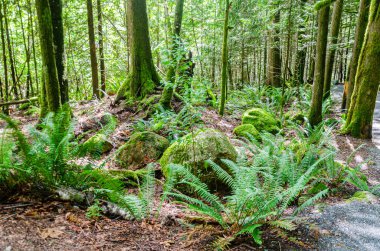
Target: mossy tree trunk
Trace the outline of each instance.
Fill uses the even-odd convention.
[[[146,6],[146,0],[128,0],[127,11],[129,39],[129,44],[131,52],[131,68],[126,80],[122,85],[118,91],[115,101],[116,104],[121,100],[127,97],[134,99],[140,99],[151,93],[159,83],[159,77],[154,66],[152,56],[149,33],[148,20]]]
[[[344,106],[341,106],[348,110],[350,103],[355,84],[355,80],[358,66],[359,58],[363,43],[368,20],[370,0],[361,0],[360,3],[359,14],[356,25],[355,40],[351,59],[347,90],[347,94],[343,96],[343,100]]]
[[[325,65],[326,57],[326,53],[328,33],[329,17],[330,6],[328,5],[321,8],[318,12],[318,29],[316,49],[316,55],[314,75],[314,81],[313,85],[312,92],[311,108],[309,116],[309,121],[312,126],[319,124],[322,120],[322,105],[323,99],[324,77]]]
[[[5,83],[3,95],[4,97],[4,101],[9,101],[8,94],[9,96],[9,92],[8,71],[7,60],[6,51],[6,47],[5,34],[3,20],[4,16],[3,15],[3,8],[4,6],[0,0],[0,25],[2,52],[3,65],[4,75],[4,85]],[[9,112],[8,107],[4,106],[2,110],[6,114],[10,113]]]
[[[49,0],[36,0],[36,6],[38,21],[40,42],[42,59],[42,73],[43,77],[41,95],[41,117],[45,116],[47,112],[54,112],[58,111],[61,106],[60,89],[55,58],[54,50],[53,31],[51,13],[49,6]]]
[[[101,97],[103,97],[106,91],[106,74],[105,67],[104,50],[103,31],[103,21],[102,4],[101,0],[97,0],[98,27],[99,55],[100,66],[101,86],[101,91],[102,89]]]
[[[222,74],[221,93],[219,110],[219,114],[223,116],[224,115],[225,105],[227,95],[227,91],[228,73],[227,74],[228,66],[228,32],[229,26],[228,28],[229,20],[229,14],[231,6],[229,0],[226,0],[225,14],[224,25],[223,39],[222,54]]]
[[[175,17],[172,38],[172,45],[170,56],[171,62],[169,66],[166,78],[167,82],[166,84],[160,100],[160,104],[166,109],[170,108],[170,105],[175,87],[176,77],[176,70],[178,66],[178,62],[177,57],[179,47],[181,42],[180,37],[182,22],[183,12],[184,0],[177,0],[176,3]]]
[[[59,83],[60,87],[60,91],[61,103],[64,104],[69,101],[68,88],[68,80],[66,79],[65,66],[66,62],[65,58],[64,39],[64,34],[62,12],[62,0],[49,0],[51,15],[52,19],[53,37],[55,52],[55,58]]]
[[[274,26],[270,32],[269,36],[268,55],[268,63],[267,80],[267,84],[276,87],[281,87],[281,58],[280,47],[279,28],[277,27],[280,22],[280,16],[281,18],[279,7],[278,5],[275,5],[276,11],[273,17],[272,22],[273,26]]]
[[[96,98],[100,98],[99,86],[98,67],[97,57],[96,53],[95,36],[94,28],[93,11],[93,7],[92,0],[87,0],[87,15],[88,27],[89,39],[90,53],[91,63],[92,81],[92,85],[93,97]]]
[[[305,33],[305,26],[302,22],[299,26],[298,31],[297,37],[298,42],[296,58],[295,75],[295,79],[297,86],[299,86],[304,83],[304,76],[306,60],[307,48],[303,43],[303,37]],[[304,7],[307,0],[303,0],[299,3],[301,4],[302,17],[306,16],[305,15],[304,11],[305,13]]]
[[[337,44],[338,40],[340,26],[343,8],[343,0],[337,0],[334,5],[333,14],[332,13],[331,35],[331,40],[330,42],[328,55],[326,61],[325,73],[324,80],[324,98],[328,98],[330,96],[331,84],[332,75]]]
[[[344,132],[358,138],[366,138],[368,139],[372,137],[372,124],[374,111],[376,103],[376,99],[380,83],[380,72],[378,68],[380,63],[380,1],[376,0],[371,0],[370,14],[362,49],[360,54],[354,89],[348,113]]]

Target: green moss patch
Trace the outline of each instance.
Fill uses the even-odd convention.
[[[116,160],[121,166],[130,170],[136,170],[146,166],[149,163],[157,161],[161,156],[165,150],[169,147],[169,141],[165,138],[157,134],[150,132],[140,132],[132,135],[128,142],[125,144],[118,150],[119,152],[116,157]]]
[[[240,137],[250,137],[247,135],[250,135],[255,138],[258,139],[260,139],[259,131],[252,125],[250,124],[244,124],[236,127],[233,132],[236,135]]]
[[[243,124],[250,124],[254,126],[259,132],[266,131],[274,134],[279,132],[281,124],[279,120],[278,120],[270,113],[262,109],[258,108],[254,108],[247,111],[243,114],[242,121]]]

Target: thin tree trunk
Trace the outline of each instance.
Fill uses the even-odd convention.
[[[337,0],[334,5],[332,17],[331,32],[331,39],[329,48],[329,52],[326,61],[325,71],[324,82],[324,98],[328,98],[330,96],[331,82],[335,56],[337,43],[338,39],[341,20],[342,13],[343,9],[343,0]]]
[[[8,74],[8,70],[6,52],[6,42],[5,40],[3,20],[4,19],[3,12],[3,8],[4,6],[1,1],[0,4],[0,22],[1,38],[3,62],[4,78],[4,85],[5,83],[4,90],[4,96],[5,100],[3,101],[8,101],[9,99],[8,94],[9,96],[9,89]],[[8,114],[8,109],[3,109],[3,112],[7,114]]]
[[[328,35],[329,14],[330,6],[326,6],[319,9],[318,20],[318,30],[316,50],[316,54],[315,71],[313,87],[312,92],[312,96],[311,107],[309,117],[309,121],[312,126],[319,124],[322,120],[322,110],[324,79],[324,75],[326,56],[327,41]]]
[[[268,80],[267,84],[268,84],[275,87],[281,87],[281,60],[280,43],[279,32],[278,27],[277,27],[280,21],[280,11],[278,7],[280,6],[276,5],[273,7],[277,8],[277,9],[274,15],[272,22],[275,27],[273,29],[271,33],[270,31],[269,41],[270,41],[268,49],[269,49],[268,56]]]
[[[100,66],[101,86],[101,91],[102,89],[101,97],[103,97],[106,91],[106,73],[105,68],[104,49],[103,34],[103,30],[102,11],[101,0],[97,0],[98,23],[98,29],[99,49],[99,56]]]
[[[66,78],[65,67],[66,60],[65,59],[64,39],[63,20],[62,13],[63,11],[62,0],[49,0],[50,7],[52,20],[53,35],[54,47],[57,71],[60,88],[61,104],[65,104],[69,101],[68,88],[68,82]]]
[[[9,30],[7,12],[8,6],[6,5],[6,1],[3,0],[3,11],[5,23],[5,30],[7,42],[8,52],[9,60],[11,71],[11,76],[13,84],[12,87],[13,93],[15,97],[15,99],[18,99],[19,97],[17,87],[17,81],[16,72],[15,68],[13,55],[11,42]]]
[[[161,105],[166,109],[170,108],[170,105],[172,98],[176,82],[176,72],[178,65],[178,49],[180,46],[181,41],[180,39],[180,35],[182,23],[184,0],[177,0],[176,4],[175,17],[172,38],[172,45],[170,58],[172,63],[169,65],[167,74],[166,78],[168,83],[166,85],[163,92],[162,96],[160,100]]]
[[[88,27],[89,39],[90,53],[91,63],[92,81],[92,85],[93,97],[98,98],[100,98],[99,86],[98,73],[98,65],[96,53],[95,37],[94,30],[93,9],[92,0],[87,0],[87,7]]]
[[[222,58],[222,78],[221,93],[220,102],[219,113],[222,117],[224,114],[225,105],[227,94],[227,84],[228,78],[227,74],[228,62],[228,34],[229,14],[230,8],[231,6],[229,0],[225,0],[226,3],[225,8],[225,14],[223,34]]]
[[[41,117],[45,116],[49,111],[54,112],[58,111],[61,105],[60,88],[54,53],[53,31],[51,14],[48,0],[36,0],[36,7],[39,27],[39,31],[41,51],[42,58],[43,80],[41,103]]]

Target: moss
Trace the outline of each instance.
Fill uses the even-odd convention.
[[[314,5],[314,9],[318,11],[318,10],[322,9],[322,8],[330,5],[337,0],[322,0],[318,2]]]
[[[165,150],[169,147],[169,141],[165,138],[161,136],[151,132],[140,132],[132,135],[128,142],[121,147],[118,151],[116,158],[116,160],[121,166],[130,170],[135,170],[143,167],[149,163],[157,161],[161,156]]]
[[[272,114],[262,109],[258,108],[254,108],[247,111],[243,114],[242,123],[245,124],[250,124],[254,126],[259,132],[264,131],[266,131],[274,134],[279,132],[280,128],[280,121],[275,118]]]
[[[102,134],[96,134],[87,140],[82,146],[86,153],[95,154],[101,153],[102,154],[111,151],[113,147],[112,143],[109,141],[108,140],[106,135]]]
[[[297,123],[298,124],[302,124],[306,121],[306,117],[308,116],[306,116],[302,113],[298,113],[291,118],[293,122]]]
[[[326,189],[328,189],[327,185],[323,183],[318,183],[315,185],[306,192],[310,195],[314,195]]]
[[[253,125],[249,124],[244,124],[236,127],[233,132],[236,135],[242,137],[246,137],[249,135],[250,135],[257,139],[260,139],[260,136],[258,131]]]
[[[352,197],[347,200],[347,202],[355,202],[353,201],[364,202],[371,203],[376,202],[378,201],[378,197],[377,197],[371,193],[367,191],[357,191]]]
[[[189,134],[173,144],[167,149],[160,160],[161,167],[164,175],[167,176],[168,170],[168,164],[172,163],[175,164],[180,164],[186,166],[205,183],[209,184],[215,184],[216,180],[215,174],[204,164],[205,161],[210,159],[218,163],[222,159],[229,159],[235,161],[237,157],[237,153],[234,147],[229,140],[224,134],[213,129],[202,129],[204,130],[199,130],[193,134]]]

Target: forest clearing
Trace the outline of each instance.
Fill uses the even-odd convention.
[[[84,0],[0,0],[0,250],[345,250],[380,250],[380,0]]]

